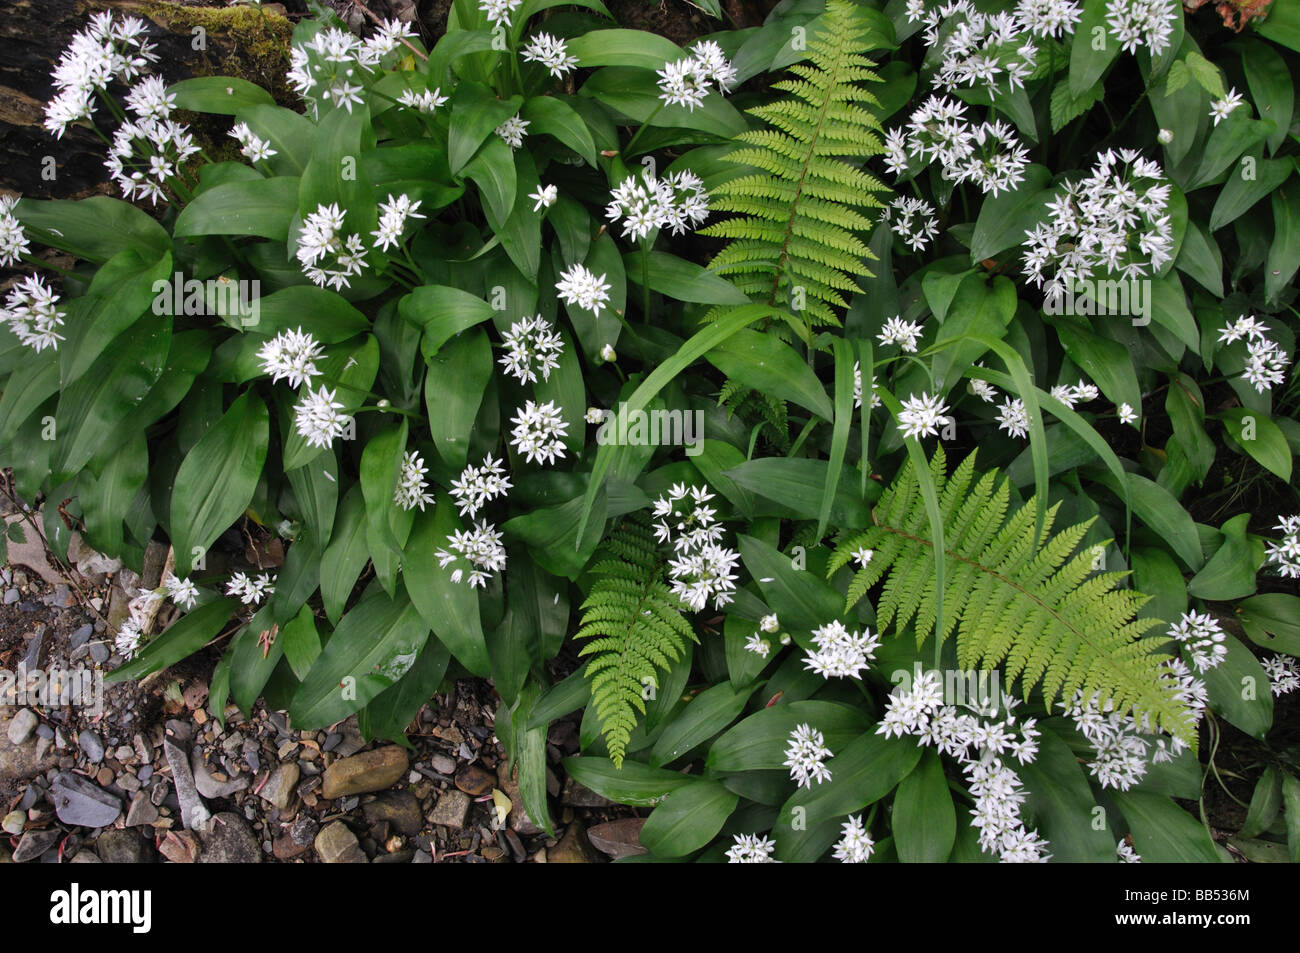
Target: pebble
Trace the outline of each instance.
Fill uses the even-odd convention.
[[[496,779],[495,775],[476,763],[464,767],[456,774],[455,781],[456,787],[472,797],[477,797],[489,793],[495,785]]]
[[[151,861],[153,853],[152,845],[147,844],[138,831],[126,829],[121,830],[111,829],[103,832],[96,842],[96,851],[102,862],[110,863],[142,863]]]
[[[322,750],[326,752],[334,750],[343,739],[342,733],[331,733],[326,737],[322,746]]]
[[[20,598],[19,590],[15,588],[8,588],[4,594],[4,604],[9,605],[19,602]]]
[[[27,862],[38,858],[57,843],[61,835],[60,831],[56,829],[31,831],[23,835],[14,851],[12,859],[15,863]]]
[[[367,858],[362,851],[355,835],[342,821],[334,821],[321,830],[315,839],[314,844],[317,853],[323,863],[367,863]]]
[[[96,781],[102,787],[106,787],[114,783],[115,776],[111,768],[107,766],[102,766],[98,771],[96,775]]]
[[[147,794],[142,791],[134,796],[129,806],[125,823],[127,827],[134,827],[150,825],[159,819],[160,815],[157,807],[153,805]]]
[[[147,782],[152,778],[154,771],[153,767],[148,764],[144,764],[139,770],[137,775],[138,779],[142,784]]]
[[[14,745],[20,745],[25,743],[37,729],[39,720],[33,711],[27,708],[22,708],[14,716],[8,726],[7,736],[10,743]]]
[[[26,816],[22,811],[12,811],[4,817],[3,821],[0,821],[0,829],[2,829],[7,833],[14,835],[21,834],[25,828]]]
[[[423,817],[419,803],[409,791],[389,791],[383,793],[375,800],[365,805],[363,809],[364,816],[372,825],[386,822],[397,832],[406,836],[415,836],[423,828]]]
[[[214,815],[212,824],[199,829],[203,846],[199,863],[260,863],[262,859],[261,846],[247,822],[236,814],[225,812]]]
[[[165,739],[163,746],[168,763],[171,767],[173,780],[182,815],[182,822],[186,828],[192,828],[207,821],[211,815],[201,798],[196,787],[188,759],[184,751],[169,739]]]
[[[194,783],[200,795],[205,798],[212,799],[228,797],[249,787],[251,778],[244,776],[229,780],[210,771],[196,748],[191,754],[190,762]]]
[[[323,781],[322,796],[329,799],[387,789],[399,781],[407,772],[409,765],[407,751],[395,744],[335,761],[325,770]]]
[[[158,849],[166,858],[174,863],[196,863],[201,851],[201,846],[197,836],[191,831],[169,831],[159,844]]]
[[[56,777],[51,788],[50,797],[60,821],[69,826],[82,826],[92,828],[106,827],[114,823],[121,813],[121,803],[115,796],[77,775],[65,771]]]
[[[94,629],[92,624],[87,623],[81,626],[70,635],[69,640],[69,644],[72,649],[77,649],[86,645],[93,633]]]
[[[134,753],[133,748],[127,745],[120,745],[115,749],[114,756],[118,762],[126,763],[130,761]]]
[[[548,849],[548,863],[596,863],[604,859],[591,845],[581,823],[571,823],[556,847]]]
[[[615,860],[628,856],[648,853],[647,849],[640,844],[639,837],[646,818],[625,818],[596,825],[587,830],[587,835],[592,845]]]
[[[102,642],[96,642],[91,644],[90,649],[90,655],[93,661],[99,664],[107,662],[111,654],[107,646]]]
[[[452,789],[441,793],[429,819],[432,824],[445,826],[458,830],[464,827],[471,801],[468,795],[456,789]]]
[[[432,756],[431,761],[431,766],[434,771],[440,775],[449,776],[454,775],[456,768],[456,763],[454,759],[442,753],[437,753]]]
[[[294,794],[294,789],[298,783],[300,775],[300,769],[296,763],[291,762],[277,766],[260,792],[260,796],[279,810],[286,810],[291,802]]]
[[[47,724],[41,723],[36,728],[36,733],[39,738],[52,741],[54,737],[54,729]]]

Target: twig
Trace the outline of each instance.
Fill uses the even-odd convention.
[[[383,25],[384,21],[367,8],[360,0],[352,0],[352,6],[360,10],[373,22],[377,24]],[[422,59],[428,61],[428,56],[403,37],[400,42]]]

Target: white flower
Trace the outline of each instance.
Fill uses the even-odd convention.
[[[1276,697],[1293,692],[1300,688],[1300,666],[1295,658],[1278,654],[1260,662],[1269,679],[1272,694]]]
[[[126,619],[122,624],[115,638],[115,650],[127,661],[134,659],[138,654],[144,637],[139,626],[133,619]]]
[[[1165,128],[1161,128],[1157,135],[1157,141],[1163,145],[1167,145],[1173,142],[1174,138],[1174,134],[1172,130]]]
[[[531,121],[523,120],[517,115],[507,120],[495,129],[495,133],[510,146],[513,151],[521,147],[526,134],[526,128]]]
[[[175,576],[172,572],[168,571],[162,580],[169,596],[177,606],[187,611],[193,608],[199,596],[198,587],[188,578],[182,580]]]
[[[1127,840],[1122,840],[1117,845],[1116,852],[1119,862],[1124,863],[1142,863],[1141,857]]]
[[[0,196],[0,266],[10,267],[17,262],[21,255],[29,252],[29,242],[25,234],[24,228],[13,213],[14,208],[19,200],[17,196]]]
[[[475,517],[479,509],[492,500],[504,496],[512,486],[501,460],[496,460],[490,453],[485,456],[482,466],[467,466],[456,480],[452,480],[450,495],[456,501],[458,510],[461,516]]]
[[[359,234],[343,235],[344,214],[335,203],[329,205],[320,205],[316,211],[305,216],[296,255],[307,277],[319,286],[350,287],[350,278],[361,273],[366,266],[364,244]],[[325,264],[332,259],[332,267]]]
[[[932,396],[923,393],[907,397],[902,403],[902,409],[897,418],[905,438],[939,434],[939,425],[949,422],[945,415],[949,408],[939,395]]]
[[[1136,425],[1139,419],[1139,416],[1129,403],[1123,402],[1117,410],[1117,415],[1120,422],[1126,424]]]
[[[842,836],[834,848],[833,857],[843,863],[867,863],[874,850],[874,843],[867,832],[860,814],[850,816],[842,827]]]
[[[715,82],[723,93],[728,92],[738,75],[717,44],[711,41],[702,41],[692,50],[693,56],[668,63],[658,71],[660,96],[666,105],[683,105],[692,111],[703,103],[704,98],[711,90],[711,84]]]
[[[555,204],[558,198],[558,187],[554,185],[539,185],[539,187],[534,193],[530,193],[527,197],[534,200],[535,204],[533,210],[535,212],[539,211],[543,208],[548,208]]]
[[[0,311],[0,321],[6,324],[23,345],[33,348],[38,353],[47,347],[57,350],[59,342],[65,339],[56,329],[63,325],[66,313],[56,308],[60,298],[47,286],[39,275],[32,274],[16,282],[9,291],[4,306]]]
[[[506,353],[498,360],[509,375],[516,377],[522,383],[536,383],[539,373],[543,380],[548,380],[550,372],[559,367],[559,357],[563,351],[563,341],[552,325],[539,315],[515,322],[507,333],[502,336]]]
[[[1009,436],[1022,438],[1028,435],[1029,419],[1027,411],[1022,400],[1018,398],[1012,399],[1008,398],[1002,405],[996,416],[1000,430],[1005,430]]]
[[[507,557],[501,534],[494,526],[484,521],[478,521],[472,530],[457,531],[447,537],[451,553],[441,549],[435,553],[441,568],[445,568],[460,557],[469,562],[472,567],[467,580],[471,588],[484,588],[492,573],[503,571],[506,565]],[[463,570],[458,568],[451,573],[451,580],[458,584],[466,580]]]
[[[562,411],[552,400],[540,405],[528,399],[524,408],[517,411],[513,419],[512,442],[516,452],[523,454],[528,462],[551,463],[565,455],[565,447],[562,439],[566,434],[568,424],[562,418]]]
[[[557,294],[569,305],[577,305],[598,315],[609,299],[608,292],[611,285],[605,282],[605,273],[597,277],[582,265],[576,264],[561,274],[560,279],[556,284]]]
[[[658,520],[654,525],[657,541],[663,544],[671,543],[678,554],[686,554],[720,540],[725,529],[716,521],[716,508],[706,504],[715,497],[706,486],[679,484],[671,485],[669,492],[653,503],[653,514]]]
[[[322,348],[310,333],[305,333],[300,327],[292,331],[282,331],[263,345],[257,353],[264,373],[271,374],[273,383],[279,382],[282,378],[287,379],[290,387],[296,389],[305,383],[310,385],[311,379],[321,373],[314,362],[323,356]]]
[[[427,492],[428,483],[424,478],[429,472],[421,457],[416,451],[407,451],[403,458],[394,497],[394,503],[406,511],[418,507],[424,512],[425,505],[434,502],[434,496]]]
[[[770,646],[768,642],[762,638],[757,632],[748,637],[745,645],[745,649],[758,655],[764,658],[768,657],[770,650]]]
[[[589,407],[584,416],[585,422],[589,424],[601,424],[611,412],[597,407]]]
[[[834,677],[859,677],[862,670],[868,669],[880,644],[879,636],[871,633],[869,629],[850,633],[840,621],[833,621],[812,631],[812,638],[817,650],[808,650],[804,663],[806,668],[813,671],[827,679]]]
[[[1290,363],[1290,359],[1273,340],[1247,341],[1248,360],[1243,375],[1260,393],[1271,389],[1274,385],[1283,383],[1286,377],[1285,368]]]
[[[798,786],[811,788],[813,779],[820,783],[831,779],[831,773],[823,763],[825,759],[832,756],[831,750],[825,746],[824,738],[821,732],[804,723],[797,726],[790,736],[785,754],[787,759],[782,763],[790,769],[791,778],[796,781]]]
[[[490,21],[495,24],[503,24],[507,27],[511,25],[511,18],[514,12],[522,2],[522,0],[480,0],[479,9],[486,13]]]
[[[267,159],[277,154],[277,150],[271,149],[269,141],[262,139],[252,132],[247,123],[242,122],[235,125],[228,135],[240,142],[241,154],[253,162]]]
[[[657,228],[667,227],[676,236],[704,222],[709,212],[707,192],[700,177],[688,170],[670,173],[662,178],[657,178],[643,170],[640,175],[626,178],[612,190],[606,216],[613,221],[623,218],[624,235],[639,240]]]
[[[379,205],[380,213],[377,230],[371,233],[376,239],[376,247],[385,250],[392,245],[401,243],[401,236],[408,219],[413,218],[421,219],[427,217],[417,212],[421,204],[420,200],[412,201],[406,193],[395,197],[390,193],[386,202]]]
[[[1226,636],[1219,622],[1210,614],[1191,611],[1183,614],[1178,623],[1171,626],[1169,634],[1185,647],[1190,663],[1201,673],[1218,666],[1227,655]]]
[[[363,57],[370,61],[376,61],[404,44],[403,40],[413,39],[416,35],[411,25],[394,18],[381,21],[375,33],[363,41],[364,52]]]
[[[854,369],[854,409],[860,408],[862,404],[863,392],[863,383],[860,362],[855,362]],[[870,408],[882,406],[882,401],[877,391],[876,376],[873,374],[870,402]]]
[[[882,345],[899,344],[903,352],[912,353],[917,352],[917,344],[924,331],[921,323],[904,321],[899,315],[887,320],[882,330],[878,335],[878,339]]]
[[[776,863],[772,856],[776,846],[774,841],[759,835],[738,834],[733,835],[734,845],[725,852],[729,863]]]
[[[693,611],[702,611],[711,597],[716,610],[732,601],[737,576],[734,571],[740,560],[739,552],[713,543],[706,543],[691,551],[679,551],[680,555],[669,562],[668,570],[672,592]]]
[[[336,391],[321,387],[316,392],[309,389],[296,406],[296,432],[305,438],[309,445],[320,448],[329,448],[337,437],[342,436],[353,421],[351,416],[340,413],[345,406],[335,400]]]
[[[779,622],[777,614],[773,613],[763,617],[760,621],[759,627],[762,632],[770,634],[777,633],[779,626]]]
[[[226,589],[227,595],[239,596],[244,604],[260,604],[263,599],[274,593],[274,586],[269,574],[262,573],[254,580],[241,571],[232,574]]]
[[[938,233],[938,225],[933,206],[919,199],[900,197],[891,201],[881,215],[880,220],[882,224],[887,224],[895,235],[914,251],[923,251]]]
[[[617,353],[613,346],[608,342],[601,346],[600,355],[602,361],[609,363],[617,361]]]
[[[1063,33],[1072,33],[1082,14],[1080,5],[1069,0],[1019,0],[1016,9],[1016,17],[1023,28],[1040,37],[1058,37]]]
[[[1210,107],[1210,115],[1216,126],[1236,109],[1244,104],[1244,99],[1233,87],[1223,98],[1213,101]]]
[[[853,560],[857,562],[860,568],[865,568],[875,556],[874,550],[864,547],[860,547],[850,555],[852,555]]]
[[[578,57],[567,54],[567,45],[563,39],[559,39],[546,33],[539,33],[530,40],[521,51],[522,58],[526,61],[540,63],[548,69],[552,76],[559,78],[574,68],[578,62]]]
[[[1144,44],[1148,46],[1152,56],[1158,56],[1169,46],[1177,11],[1171,0],[1108,0],[1106,5],[1107,19],[1111,34],[1119,41],[1123,50],[1133,53]]]
[[[52,81],[57,92],[46,108],[44,126],[60,139],[68,124],[91,117],[94,107],[94,97],[97,90],[103,90],[113,82],[132,82],[158,59],[154,45],[145,37],[146,27],[140,19],[130,16],[116,22],[112,13],[102,12],[91,17],[89,24],[73,38],[61,54],[52,73]]]
[[[447,103],[450,97],[440,95],[440,87],[431,91],[427,89],[417,92],[411,89],[404,90],[398,98],[398,102],[402,105],[416,109],[423,113],[431,114],[439,107]]]
[[[1267,563],[1276,565],[1279,575],[1285,578],[1300,578],[1300,514],[1282,518],[1275,528],[1284,534],[1282,541],[1266,540]]]

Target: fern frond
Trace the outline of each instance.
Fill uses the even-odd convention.
[[[584,669],[591,685],[591,702],[599,718],[612,760],[620,767],[639,714],[646,713],[642,692],[647,684],[659,684],[658,671],[665,671],[681,657],[687,640],[698,641],[690,625],[677,608],[679,604],[664,581],[664,561],[644,517],[629,516],[604,540],[594,559],[591,571],[596,579],[582,607],[583,616],[575,638],[588,640],[578,654],[591,657]]]
[[[845,294],[858,290],[854,278],[871,275],[863,261],[874,257],[860,236],[868,232],[873,222],[863,211],[881,206],[874,195],[887,189],[852,162],[882,153],[876,98],[859,84],[879,81],[870,60],[859,53],[870,30],[857,5],[843,0],[828,0],[824,28],[808,41],[809,62],[790,66],[791,77],[774,85],[788,96],[748,110],[769,127],[736,136],[737,147],[725,158],[766,174],[742,176],[719,185],[712,194],[714,210],[737,214],[701,230],[702,235],[733,240],[710,264],[717,273],[727,275],[741,291],[798,313],[806,327],[799,333],[806,341],[813,326],[840,324],[839,312],[847,306]]]
[[[1069,701],[1078,690],[1138,716],[1188,742],[1194,737],[1176,686],[1163,666],[1168,657],[1154,650],[1155,642],[1140,637],[1161,622],[1134,616],[1149,597],[1117,586],[1128,573],[1093,573],[1091,550],[1077,551],[1093,520],[1051,532],[1059,504],[1045,512],[1041,534],[1036,535],[1037,499],[1010,512],[1010,484],[993,472],[976,479],[974,452],[948,477],[941,447],[931,465],[945,531],[944,623],[941,640],[955,633],[958,663],[965,668],[1004,666],[1008,682],[1020,681],[1025,697],[1038,685],[1049,707],[1059,697]],[[846,612],[883,580],[876,609],[879,628],[900,631],[913,625],[919,646],[933,632],[937,611],[935,552],[919,481],[910,460],[875,506],[872,528],[840,538],[828,566],[828,576],[843,567],[863,548],[875,551],[871,560],[854,574],[847,591]]]

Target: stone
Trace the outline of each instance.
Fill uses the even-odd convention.
[[[70,863],[88,864],[95,864],[104,862],[93,852],[88,850],[81,850],[71,859]]]
[[[197,835],[191,831],[168,831],[158,846],[158,850],[165,858],[174,863],[197,863],[202,848]]]
[[[73,632],[69,637],[69,644],[71,649],[77,649],[83,647],[88,642],[94,632],[92,624],[86,623]]]
[[[610,806],[612,802],[580,784],[570,776],[565,782],[561,799],[563,804],[574,807],[597,808]]]
[[[286,810],[292,801],[301,773],[299,767],[296,763],[290,762],[278,766],[274,769],[259,793],[261,798],[267,801],[280,810]]]
[[[29,673],[41,668],[46,659],[47,650],[46,627],[39,623],[32,634],[23,659],[21,663]]]
[[[20,593],[18,589],[14,588],[8,588],[4,594],[4,605],[10,605],[16,603],[20,600]]]
[[[513,774],[507,772],[506,762],[502,761],[498,766],[498,787],[510,798],[512,805],[508,821],[510,828],[520,835],[527,836],[538,834],[543,831],[528,815],[524,807],[517,783]]]
[[[646,818],[626,818],[596,825],[587,830],[587,837],[593,846],[614,860],[649,852],[639,841],[640,833]]]
[[[590,844],[583,826],[580,822],[571,823],[557,846],[548,849],[548,863],[592,863],[601,862],[604,857]]]
[[[25,828],[26,820],[26,815],[21,811],[13,811],[6,815],[0,825],[0,829],[2,829],[7,833],[14,835],[21,834]]]
[[[44,773],[57,765],[58,759],[47,743],[44,752],[28,741],[22,744],[13,744],[9,739],[8,730],[13,721],[7,720],[0,723],[0,754],[0,788],[5,788],[11,783],[28,779]]]
[[[394,785],[406,774],[409,764],[407,751],[395,744],[337,760],[326,769],[323,777],[322,796],[329,799],[384,790]]]
[[[228,780],[219,780],[214,777],[196,748],[190,754],[190,763],[195,786],[201,796],[209,799],[226,798],[249,787],[251,781],[246,775]]]
[[[103,641],[98,641],[90,644],[90,656],[94,662],[101,665],[107,662],[111,654],[110,650]]]
[[[311,816],[303,815],[296,819],[291,827],[273,842],[273,853],[276,858],[282,860],[293,859],[306,853],[313,848],[314,839],[319,831],[319,824]]]
[[[22,708],[10,720],[7,731],[7,736],[10,743],[14,745],[21,745],[28,741],[37,728],[39,720],[34,712],[27,708]]]
[[[441,793],[429,819],[432,824],[446,826],[458,830],[464,827],[471,801],[468,795],[458,789],[452,789]]]
[[[364,863],[369,862],[361,848],[354,833],[341,821],[334,821],[321,830],[315,839],[314,846],[322,863]]]
[[[414,795],[407,791],[385,791],[377,799],[363,806],[363,813],[369,823],[376,824],[387,822],[398,833],[408,836],[415,836],[423,827],[423,815],[419,804]]]
[[[455,777],[456,787],[472,797],[478,797],[489,793],[496,784],[496,776],[478,764],[471,764],[461,768]]]
[[[212,816],[198,793],[185,751],[166,737],[163,743],[164,752],[172,771],[173,781],[182,814],[182,823],[188,829],[194,828],[207,821]]]
[[[341,759],[354,755],[366,746],[366,741],[362,736],[357,723],[356,716],[353,715],[337,726],[337,732],[342,736],[333,750]]]
[[[151,825],[160,818],[160,814],[158,808],[152,804],[147,793],[141,791],[132,798],[128,809],[125,823],[127,827],[135,827]]]
[[[202,852],[199,859],[199,863],[260,863],[262,859],[261,846],[247,822],[241,816],[228,812],[217,814],[198,831],[202,844]]]
[[[12,859],[16,864],[35,860],[56,845],[62,833],[57,828],[48,830],[30,831],[23,835],[13,853]]]
[[[439,753],[432,755],[431,762],[431,769],[438,774],[445,776],[450,776],[454,774],[456,769],[456,763],[454,759],[444,754]]]
[[[121,803],[118,798],[87,780],[65,770],[55,778],[49,796],[60,821],[70,826],[81,826],[91,828],[105,827],[114,823],[121,814]]]
[[[77,738],[78,745],[92,764],[99,764],[103,760],[105,752],[102,740],[93,732],[87,729],[80,732]]]
[[[141,836],[138,831],[127,829],[111,829],[103,832],[96,842],[96,852],[102,861],[108,863],[147,863],[154,861],[154,849]]]

